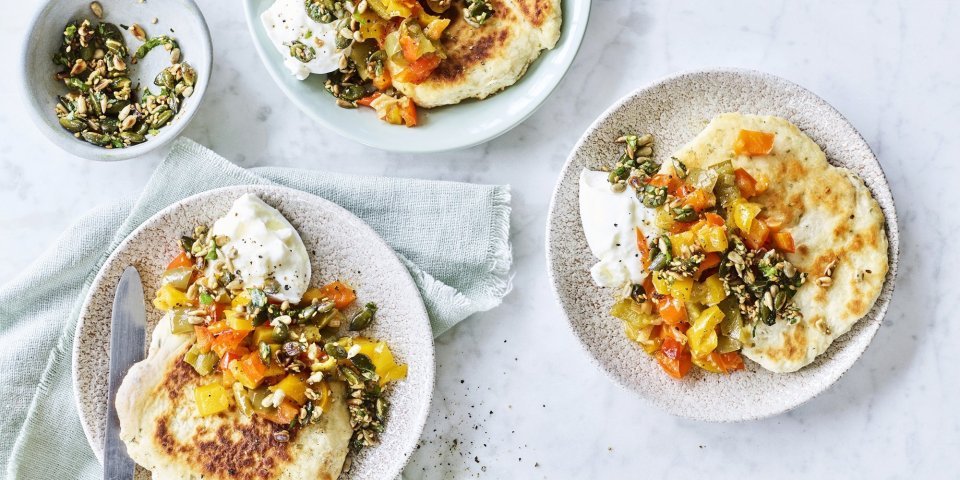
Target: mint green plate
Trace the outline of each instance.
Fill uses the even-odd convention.
[[[510,130],[532,114],[560,82],[572,63],[581,43],[588,23],[590,0],[563,1],[562,6],[562,22],[561,36],[554,49],[545,51],[529,68],[525,75],[514,85],[497,94],[480,101],[468,101],[453,105],[426,110],[422,115],[426,121],[414,128],[391,125],[379,120],[373,112],[365,109],[354,110],[337,107],[334,98],[323,89],[324,75],[312,75],[305,81],[296,80],[283,66],[281,57],[267,37],[259,17],[272,4],[274,0],[244,0],[245,17],[259,55],[271,76],[280,88],[299,108],[325,127],[365,145],[389,151],[422,153],[445,151],[473,146],[490,140]]]

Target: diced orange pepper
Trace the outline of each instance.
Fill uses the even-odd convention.
[[[216,335],[223,333],[229,329],[225,321],[217,321],[208,325],[207,328],[211,334]]]
[[[695,229],[697,222],[674,222],[670,227],[670,234],[677,234],[681,233]]]
[[[649,268],[650,262],[650,249],[647,240],[639,227],[635,227],[635,230],[637,246],[641,259],[641,263],[644,269]]]
[[[749,199],[757,194],[757,182],[744,168],[739,168],[734,171],[735,175],[735,182],[740,192],[742,197]]]
[[[711,253],[706,253],[703,260],[700,264],[697,271],[694,276],[695,278],[699,278],[704,272],[719,265],[721,260],[720,255],[715,252],[709,252]]]
[[[232,351],[228,352],[220,358],[220,362],[219,365],[222,372],[227,373],[229,370],[229,366],[232,361],[239,360],[245,355],[249,353],[248,349],[242,346]]]
[[[419,44],[418,40],[408,35],[400,35],[399,42],[404,59],[410,62],[415,62],[418,58]]]
[[[288,399],[285,399],[275,411],[264,411],[257,413],[268,420],[281,425],[289,425],[299,413],[300,409],[295,403]]]
[[[669,295],[664,295],[657,298],[657,305],[659,314],[667,324],[678,324],[687,320],[687,312],[686,307],[682,301]]]
[[[704,214],[705,220],[707,224],[718,226],[724,226],[725,224],[723,217],[714,213],[708,213],[710,212]]]
[[[236,350],[250,332],[248,331],[240,331],[228,330],[216,336],[212,345],[212,350],[217,353],[221,358],[229,352]]]
[[[347,307],[356,300],[356,296],[354,290],[344,283],[336,281],[321,287],[320,292],[323,297],[333,301],[337,309],[343,309]]]
[[[735,351],[724,353],[712,352],[710,355],[716,365],[720,368],[723,373],[730,373],[739,370],[744,369],[744,363],[740,354]]]
[[[228,304],[213,303],[207,307],[212,321],[216,322],[221,320],[225,318],[224,313],[229,306]]]
[[[415,102],[408,97],[405,97],[400,101],[401,109],[400,113],[404,123],[408,127],[413,127],[417,125],[418,121],[418,114]]]
[[[182,250],[179,255],[176,257],[168,264],[167,269],[168,270],[181,267],[193,267],[193,262],[192,257]]]
[[[668,193],[674,196],[682,185],[682,182],[675,176],[668,174],[657,174],[652,176],[648,182],[649,185],[661,187],[667,187]]]
[[[375,92],[369,96],[357,100],[357,105],[367,106],[369,107],[374,100],[383,94],[380,92]]]
[[[202,326],[196,325],[194,329],[196,336],[196,344],[200,349],[202,353],[206,353],[210,351],[214,338],[208,328]]]
[[[267,371],[267,367],[263,363],[258,352],[251,352],[244,356],[239,362],[239,370],[242,371],[253,386],[247,385],[248,387],[253,388],[263,380]]]
[[[656,292],[652,280],[652,274],[646,277],[643,284],[643,288],[646,294],[646,298],[651,300],[651,304],[656,311],[657,302],[652,301]]]
[[[440,57],[434,53],[429,53],[409,63],[407,67],[401,71],[396,75],[396,79],[402,82],[407,83],[419,84],[426,80],[437,67],[441,61]]]
[[[756,218],[751,224],[749,232],[740,232],[746,245],[750,248],[756,250],[764,247],[769,237],[770,229],[763,220]]]
[[[774,245],[777,249],[787,253],[795,253],[795,246],[793,236],[787,231],[781,231],[773,234],[773,241]]]
[[[710,207],[713,200],[710,194],[701,189],[697,189],[685,196],[683,200],[684,205],[692,207],[695,211],[700,212]]]
[[[384,68],[380,76],[375,76],[371,79],[374,86],[377,90],[384,91],[388,89],[392,86],[392,80],[388,69]]]
[[[734,143],[733,148],[734,153],[738,155],[745,154],[749,156],[762,155],[769,154],[772,150],[775,138],[774,133],[746,130],[740,130],[737,138]]]
[[[684,345],[671,338],[665,338],[660,350],[656,352],[655,356],[662,369],[672,377],[678,379],[682,379],[690,370],[692,366],[692,358],[690,352],[686,350]]]

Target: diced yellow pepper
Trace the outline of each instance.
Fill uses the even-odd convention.
[[[374,365],[377,373],[380,378],[380,384],[383,385],[390,381],[401,379],[406,377],[407,371],[407,365],[398,365],[390,349],[385,342],[380,341],[376,341],[362,337],[356,337],[352,339],[352,344],[360,346],[360,352],[368,357]]]
[[[412,16],[412,10],[399,0],[368,0],[368,4],[371,9],[384,19],[388,20],[394,17],[399,17],[406,18]]]
[[[693,300],[700,303],[710,306],[719,304],[727,295],[722,281],[717,274],[709,277],[702,282],[695,285],[694,289]]]
[[[229,409],[230,401],[225,388],[221,383],[212,383],[207,385],[197,387],[194,392],[195,400],[199,415],[204,416],[215,414]]]
[[[311,287],[306,291],[302,297],[301,301],[303,304],[307,304],[311,303],[315,299],[319,301],[326,297],[323,291],[319,288],[315,287]]]
[[[248,389],[254,389],[259,386],[259,382],[254,382],[243,370],[240,366],[240,361],[232,361],[228,368],[235,381],[238,382]]]
[[[275,385],[268,388],[272,391],[282,390],[287,398],[290,398],[302,406],[306,401],[306,397],[305,393],[306,389],[306,385],[302,379],[293,374],[289,374],[285,378]]]
[[[709,354],[717,347],[718,339],[716,328],[725,316],[717,306],[711,306],[699,315],[687,331],[688,343],[693,356],[704,356]]]
[[[686,256],[684,252],[685,248],[687,253],[690,253],[696,242],[696,237],[693,232],[688,231],[687,231],[669,236],[672,247],[672,256],[677,257]]]
[[[234,310],[236,307],[240,307],[248,305],[251,301],[250,297],[246,291],[243,291],[231,300],[231,306]]]
[[[612,316],[621,320],[628,324],[632,324],[637,328],[659,324],[663,322],[659,316],[652,313],[649,302],[642,304],[637,302],[630,298],[623,298],[613,305],[610,312]]]
[[[652,278],[653,285],[656,292],[662,295],[668,295],[686,302],[691,301],[694,282],[692,278],[681,277],[670,274],[659,272],[654,272]]]
[[[225,387],[230,388],[233,384],[237,382],[235,378],[232,373],[228,370],[223,370],[221,375],[222,379],[222,383]]]
[[[318,389],[320,393],[320,400],[318,406],[321,411],[326,411],[329,406],[331,397],[331,391],[328,383],[325,379],[319,383]]]
[[[741,198],[738,198],[732,202],[732,215],[736,226],[743,232],[749,232],[753,221],[761,211],[762,207],[761,205],[747,201]]]
[[[252,344],[258,346],[261,342],[270,344],[278,342],[273,328],[268,325],[261,325],[263,326],[256,327],[252,335]]]
[[[382,40],[389,32],[388,28],[389,24],[376,13],[370,10],[367,10],[362,13],[355,12],[352,17],[357,20],[359,24],[359,29],[361,36],[364,40],[370,39],[374,39],[378,41]]]
[[[654,223],[656,227],[660,229],[665,231],[669,231],[673,226],[675,222],[671,214],[667,208],[657,208],[655,211]]]
[[[188,306],[190,302],[186,294],[169,284],[166,284],[157,290],[155,299],[153,301],[153,305],[158,309],[166,311],[174,308]]]
[[[693,355],[692,358],[692,363],[693,363],[702,369],[712,373],[725,373],[720,367],[713,359],[710,355],[699,356]]]
[[[637,343],[649,354],[652,354],[659,349],[661,342],[660,338],[652,336],[654,325],[639,326],[629,322],[624,322],[625,326],[625,332],[628,338]]]
[[[385,374],[380,377],[380,385],[384,385],[387,383],[405,378],[407,377],[408,368],[406,364],[401,365],[397,365],[390,369]]]
[[[707,225],[697,230],[696,235],[698,242],[705,252],[724,252],[728,247],[728,241],[725,226]]]
[[[432,20],[425,26],[424,31],[427,37],[434,41],[438,41],[440,38],[444,30],[448,27],[452,20],[443,18],[433,17],[434,19]]]
[[[226,310],[224,313],[227,326],[233,330],[238,331],[251,331],[255,328],[252,320],[249,316],[237,312],[233,310]]]

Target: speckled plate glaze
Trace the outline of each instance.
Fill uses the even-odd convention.
[[[418,290],[407,270],[390,247],[368,226],[351,213],[326,200],[300,191],[278,186],[239,186],[212,190],[185,199],[159,212],[130,234],[107,260],[94,281],[81,311],[73,352],[73,376],[75,393],[85,434],[98,458],[102,458],[103,429],[107,407],[108,344],[112,303],[116,284],[123,269],[129,265],[135,266],[143,279],[147,308],[148,336],[162,315],[150,303],[166,264],[177,252],[176,239],[201,222],[210,225],[228,210],[233,201],[243,193],[253,193],[280,211],[298,230],[311,256],[313,273],[312,286],[338,279],[344,280],[356,288],[359,300],[376,302],[379,307],[376,321],[365,334],[388,342],[400,361],[409,365],[408,378],[392,385],[390,413],[380,446],[366,450],[354,460],[351,472],[340,477],[347,479],[393,478],[399,474],[416,445],[428,414],[434,383],[434,346],[428,318]]]
[[[674,415],[707,421],[741,421],[761,418],[785,412],[816,396],[838,380],[864,351],[879,328],[892,294],[898,261],[898,230],[893,198],[880,165],[866,142],[838,111],[806,89],[769,74],[739,70],[714,70],[679,74],[632,93],[601,115],[578,142],[563,168],[551,202],[546,235],[548,268],[554,291],[572,329],[597,365],[618,384],[637,393],[640,397]],[[662,372],[654,360],[624,336],[621,322],[608,314],[614,292],[594,285],[588,269],[595,263],[582,229],[578,203],[578,179],[581,168],[595,169],[617,158],[621,148],[613,140],[627,132],[651,132],[657,137],[656,155],[663,160],[695,136],[717,114],[733,111],[781,116],[791,121],[821,146],[832,164],[848,168],[863,178],[882,209],[886,221],[890,267],[880,296],[872,310],[810,365],[790,375],[773,373],[748,360],[746,371],[726,376],[709,374],[696,369],[683,381],[674,380]]]

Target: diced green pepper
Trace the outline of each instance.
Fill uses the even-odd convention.
[[[186,309],[175,308],[168,311],[166,314],[170,322],[172,334],[181,334],[192,333],[194,330],[193,325],[189,323],[187,319],[188,317]]]
[[[169,284],[181,291],[186,291],[189,286],[190,280],[193,274],[193,269],[188,267],[178,267],[165,271],[161,279],[161,285]]]
[[[210,374],[214,369],[219,361],[219,358],[215,352],[211,351],[203,354],[195,343],[184,357],[184,361],[192,366],[199,375],[204,376]]]

